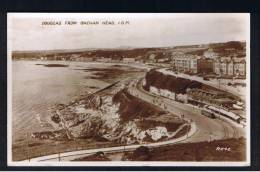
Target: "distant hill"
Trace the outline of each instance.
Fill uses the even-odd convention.
[[[149,52],[151,52],[155,53],[163,51],[163,49],[159,48],[141,48],[129,49],[131,48],[126,49],[122,49],[118,48],[120,49],[98,49],[78,50],[72,50],[74,51],[68,50],[63,50],[43,51],[14,51],[12,54],[13,58],[38,58],[41,56],[51,57],[52,56],[71,56],[72,54],[81,56],[86,58],[89,57],[104,58],[121,59],[126,57],[129,58],[137,58],[146,59]]]
[[[210,48],[215,52],[222,56],[230,55],[230,54],[239,52],[240,56],[244,56],[245,52],[246,43],[238,41],[229,41],[231,42],[220,43],[216,43],[197,45],[187,45],[171,47],[165,47],[143,48],[138,48],[123,46],[117,48],[111,49],[84,49],[62,50],[47,50],[41,51],[43,50],[35,51],[13,51],[11,56],[15,59],[19,59],[21,58],[26,59],[35,58],[39,58],[43,56],[47,57],[62,56],[68,59],[72,54],[87,58],[89,57],[118,59],[127,58],[143,59],[144,60],[148,59],[150,54],[155,54],[155,59],[159,59],[169,57],[173,51],[179,51],[183,51],[182,52],[201,56],[206,51]]]
[[[202,56],[204,52],[210,49],[211,49],[220,56],[231,56],[235,54],[239,57],[245,57],[246,47],[246,42],[236,41],[228,41],[230,42],[220,43],[216,43],[206,44],[202,45],[203,49],[201,49],[193,51],[188,52],[188,54],[199,55],[197,56]]]

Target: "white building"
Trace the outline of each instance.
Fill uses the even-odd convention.
[[[197,67],[198,67],[197,64],[197,57],[193,55],[181,54],[177,55],[172,57],[173,68],[179,72],[187,72],[196,73],[198,72]]]
[[[244,59],[240,60],[238,60],[234,59],[234,74],[237,75],[245,76],[246,74],[246,61]]]
[[[101,57],[98,58],[97,56],[96,61],[101,62],[111,62],[111,58],[107,58]]]
[[[160,58],[162,59],[158,59],[157,62],[161,63],[169,61],[169,59],[167,58]]]

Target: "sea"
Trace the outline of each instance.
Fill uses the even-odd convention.
[[[77,98],[78,96],[90,93],[100,88],[103,88],[110,84],[104,81],[96,79],[91,79],[87,76],[93,75],[93,72],[87,72],[81,69],[104,67],[104,64],[95,63],[79,62],[53,61],[12,61],[12,83],[8,83],[9,89],[11,88],[12,102],[12,109],[11,114],[8,114],[8,120],[12,120],[12,137],[13,143],[17,141],[25,139],[26,135],[34,132],[51,130],[51,126],[45,124],[50,117],[50,108],[57,104],[65,104]],[[68,65],[68,67],[47,67],[41,64],[59,64]]]

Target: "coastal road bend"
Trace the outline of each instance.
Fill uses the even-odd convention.
[[[143,89],[142,82],[143,78],[140,78],[136,84],[132,84],[129,88],[129,93],[145,101],[155,105],[160,106],[166,110],[172,113],[181,116],[185,116],[183,117],[196,123],[197,129],[196,133],[188,139],[181,141],[184,142],[192,142],[207,141],[223,139],[245,136],[245,129],[219,119],[214,119],[201,115],[199,108],[194,107],[163,97],[152,94]],[[155,98],[160,100],[160,105],[156,104],[154,100]]]
[[[212,119],[202,115],[199,113],[198,109],[189,106],[163,97],[154,95],[144,90],[141,83],[143,76],[138,79],[133,79],[135,83],[130,83],[128,86],[128,90],[130,94],[156,106],[160,106],[162,108],[166,108],[166,110],[172,113],[180,116],[184,116],[184,119],[189,121],[191,125],[191,129],[188,134],[181,137],[160,142],[144,144],[129,145],[104,148],[91,149],[74,151],[33,158],[29,160],[19,161],[23,163],[26,162],[38,162],[59,161],[70,161],[74,159],[97,153],[101,151],[105,153],[122,152],[127,151],[131,151],[141,146],[154,147],[160,147],[180,143],[192,142],[207,141],[237,137],[244,136],[243,129],[233,126],[229,123],[222,121],[218,119]],[[154,98],[161,99],[161,106],[153,102]]]
[[[119,152],[132,151],[141,146],[145,146],[150,148],[155,147],[160,147],[175,144],[184,140],[188,139],[193,136],[196,132],[196,126],[194,122],[190,122],[191,129],[188,132],[188,133],[183,136],[177,138],[171,139],[164,141],[152,143],[148,143],[131,145],[119,146],[103,148],[92,149],[80,150],[55,154],[44,156],[29,159],[22,161],[20,161],[22,166],[23,164],[24,166],[24,162],[29,162],[27,163],[34,162],[39,162],[58,161],[69,161],[86,156],[94,154],[98,152],[111,153]],[[134,78],[125,78],[120,82],[126,82],[128,86],[128,83],[129,79],[132,80],[131,81],[136,79]],[[131,83],[130,81],[129,85],[133,85]],[[182,129],[183,128],[179,128],[178,130]]]

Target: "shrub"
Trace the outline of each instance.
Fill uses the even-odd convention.
[[[51,120],[56,123],[57,123],[57,124],[61,122],[61,121],[60,117],[56,114],[55,113],[52,117],[51,115]]]

